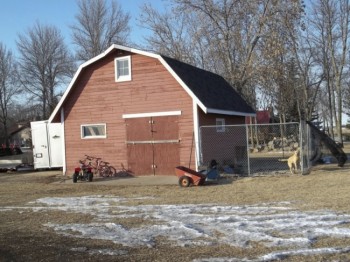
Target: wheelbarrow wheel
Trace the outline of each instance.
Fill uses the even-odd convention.
[[[88,180],[87,178],[88,182],[92,182],[93,180],[93,174],[94,173],[90,172],[86,174],[88,175],[87,176]]]
[[[73,176],[73,183],[77,183],[78,178],[78,174],[76,173],[74,173]]]
[[[181,176],[179,179],[179,185],[182,187],[189,187],[191,183],[191,179],[189,177],[185,176]]]

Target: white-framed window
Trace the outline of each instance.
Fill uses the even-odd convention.
[[[101,138],[106,138],[106,124],[83,124],[85,125],[81,125],[81,137],[82,139]]]
[[[225,119],[223,118],[216,118],[216,131],[219,132],[225,132]]]
[[[127,81],[131,81],[131,56],[124,56],[126,57],[121,57],[115,58],[115,81],[118,82]]]

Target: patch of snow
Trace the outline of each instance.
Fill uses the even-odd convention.
[[[324,248],[304,249],[297,250],[283,251],[273,252],[265,255],[260,258],[261,261],[265,261],[280,260],[291,256],[298,255],[305,255],[303,256],[314,255],[330,254],[341,253],[346,253],[350,252],[350,247],[345,247],[347,248]]]
[[[219,245],[224,244],[249,249],[252,242],[258,242],[268,247],[279,247],[287,250],[266,254],[253,260],[233,258],[212,258],[197,261],[269,261],[295,255],[306,255],[350,252],[350,247],[341,248],[334,247],[314,249],[310,248],[311,244],[320,237],[350,238],[350,229],[344,226],[350,223],[350,215],[323,210],[317,211],[301,211],[293,208],[289,202],[269,203],[254,205],[235,206],[210,204],[164,205],[140,205],[128,206],[128,201],[142,200],[146,198],[134,198],[130,199],[113,196],[98,195],[94,196],[51,198],[42,198],[30,203],[23,210],[30,208],[36,212],[43,212],[51,210],[88,214],[95,218],[93,223],[85,224],[60,224],[48,223],[43,225],[51,228],[59,234],[71,237],[107,240],[129,247],[146,246],[151,248],[155,245],[154,241],[157,236],[165,237],[177,246],[190,246]],[[122,218],[139,218],[152,221],[152,225],[143,226],[139,225],[134,228],[126,228],[110,221]],[[16,207],[2,207],[0,211],[12,210]],[[111,250],[111,254],[121,252]],[[15,208],[21,210],[21,206]]]
[[[272,252],[254,259],[242,258],[231,258],[227,257],[219,258],[212,258],[196,259],[192,262],[258,262],[279,261],[285,259],[292,256],[300,255],[304,256],[317,255],[331,254],[344,253],[350,253],[350,247],[341,248],[343,247],[338,247],[336,248],[323,248],[307,249],[303,249],[286,251],[282,251]]]
[[[127,255],[128,255],[128,251],[124,250],[120,250],[104,249],[89,249],[86,247],[79,247],[75,248],[71,248],[70,250],[76,252],[83,252],[83,253],[87,252],[92,255],[98,254],[114,256]]]
[[[89,254],[93,255],[98,254],[114,256],[123,256],[128,255],[128,252],[125,250],[115,250],[107,249],[104,249],[100,250],[89,250]]]

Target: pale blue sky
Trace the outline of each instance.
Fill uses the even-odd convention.
[[[9,49],[16,53],[16,43],[18,33],[24,33],[38,21],[45,24],[53,25],[59,28],[65,39],[66,44],[71,45],[70,33],[71,33],[69,26],[75,22],[75,16],[78,12],[77,5],[75,0],[0,0],[0,42],[4,44]],[[164,9],[167,4],[165,0],[118,0],[119,3],[125,12],[129,12],[131,16],[130,24],[132,32],[130,36],[132,41],[138,44],[142,44],[143,36],[147,34],[147,30],[140,28],[137,20],[140,14],[140,7],[145,3],[150,3],[155,7],[159,9]]]

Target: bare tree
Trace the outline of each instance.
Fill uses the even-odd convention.
[[[41,104],[42,112],[42,119],[47,119],[57,103],[58,89],[62,84],[66,84],[73,74],[75,69],[72,57],[68,51],[60,32],[56,27],[43,25],[37,23],[24,34],[19,34],[17,45],[20,54],[19,61],[19,67],[21,84],[32,98],[37,100]]]
[[[6,140],[6,146],[9,147],[8,132],[8,127],[10,115],[9,111],[14,101],[15,96],[21,92],[17,81],[16,64],[11,51],[8,51],[2,43],[0,43],[0,123],[2,124],[4,132],[4,136]]]
[[[255,104],[255,88],[258,84],[260,69],[266,65],[261,59],[261,42],[265,42],[272,38],[271,32],[279,26],[279,31],[283,33],[283,27],[299,18],[301,10],[300,1],[273,1],[269,0],[257,1],[222,0],[218,1],[208,0],[172,0],[175,19],[169,19],[167,13],[161,15],[148,7],[143,9],[144,18],[140,20],[154,33],[148,40],[149,45],[155,47],[154,51],[171,50],[178,50],[187,52],[185,61],[191,61],[197,65],[221,75],[241,93],[251,104]],[[276,50],[280,47],[276,45],[269,50]],[[274,44],[274,40],[269,43]],[[182,43],[187,46],[182,47]]]
[[[315,116],[315,112],[319,107],[320,90],[321,86],[324,82],[324,69],[320,63],[322,50],[318,44],[314,41],[313,29],[307,16],[303,4],[299,18],[285,21],[283,27],[279,27],[279,21],[273,21],[272,25],[275,29],[271,31],[271,35],[268,41],[263,42],[264,46],[261,51],[265,65],[261,67],[264,73],[260,74],[263,80],[267,83],[263,85],[263,92],[275,98],[272,103],[280,114],[285,114],[284,118],[288,121],[297,121],[301,119],[312,121]],[[275,44],[270,44],[271,40]],[[276,26],[273,25],[277,22]]]
[[[275,106],[283,121],[302,119],[312,120],[316,112],[328,98],[331,127],[333,119],[337,127],[337,132],[341,137],[341,114],[343,110],[344,89],[347,85],[345,79],[348,74],[349,58],[348,38],[350,15],[349,0],[322,0],[306,1],[314,10],[313,16],[306,12],[303,0],[270,0],[252,1],[230,0],[169,0],[172,4],[172,12],[160,13],[148,5],[143,8],[142,24],[153,32],[147,39],[149,48],[222,75],[229,82],[253,105],[257,107],[256,97],[266,98],[265,107]]]
[[[314,6],[312,19],[313,23],[314,37],[314,41],[317,42],[322,52],[322,67],[324,68],[328,98],[328,102],[330,110],[330,124],[332,128],[335,121],[336,132],[341,142],[342,140],[342,129],[343,93],[346,86],[345,77],[349,71],[347,67],[349,62],[349,46],[348,42],[349,38],[350,22],[350,4],[348,0],[318,0]]]
[[[182,61],[191,63],[192,55],[190,51],[190,38],[186,27],[187,19],[186,15],[182,14],[176,14],[167,11],[161,14],[160,12],[152,8],[151,4],[145,4],[142,8],[141,16],[142,26],[147,28],[153,32],[153,35],[147,36],[146,39],[148,45],[146,49],[157,51],[159,53],[176,59]]]
[[[256,54],[259,54],[260,59],[255,59],[260,64],[255,68],[255,72],[258,78],[258,82],[262,94],[269,95],[272,102],[268,107],[274,107],[278,113],[281,122],[298,121],[300,118],[300,113],[298,113],[299,96],[296,90],[299,84],[299,71],[296,66],[296,60],[293,51],[293,40],[297,38],[296,33],[300,24],[302,13],[302,8],[292,16],[286,15],[279,6],[272,6],[271,8],[276,9],[274,16],[275,18],[268,22],[268,27],[270,31],[269,35],[263,38],[257,45]]]
[[[346,84],[344,89],[343,100],[344,111],[345,113],[349,118],[348,121],[350,125],[350,72],[348,72],[346,76]]]
[[[76,16],[76,24],[71,26],[73,43],[77,46],[77,50],[76,55],[79,60],[86,61],[99,54],[113,44],[126,44],[128,40],[130,29],[129,24],[130,16],[128,13],[124,13],[119,4],[114,0],[111,1],[109,6],[105,0],[77,0],[79,12]]]

